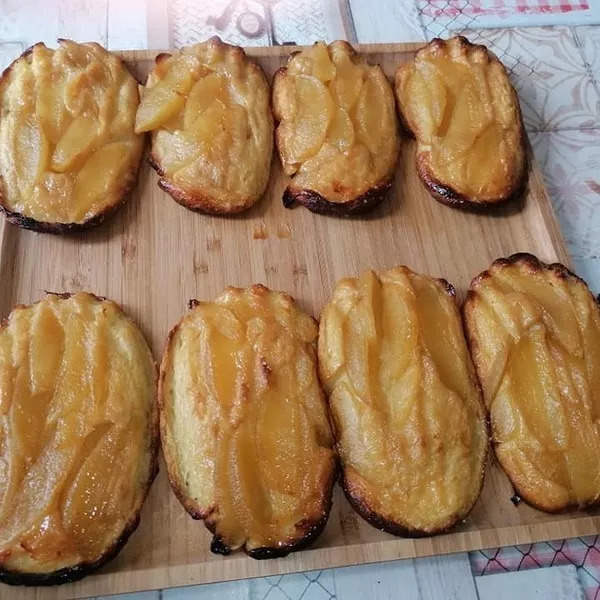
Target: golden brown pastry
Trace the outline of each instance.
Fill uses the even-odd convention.
[[[152,131],[152,146],[151,163],[160,175],[159,186],[185,207],[209,213],[235,213],[248,209],[262,196],[268,183],[272,151],[273,123],[269,102],[269,85],[260,67],[248,58],[242,48],[223,43],[217,36],[206,41],[168,54],[159,54],[144,89],[136,121],[136,132]]]
[[[392,182],[400,146],[392,89],[380,65],[371,65],[345,41],[336,41],[327,46],[321,41],[292,55],[286,67],[279,69],[275,75],[273,85],[273,106],[275,118],[279,123],[276,133],[276,140],[284,172],[293,178],[283,195],[284,206],[290,206],[297,201],[316,213],[350,214],[368,210],[381,202]]]
[[[144,137],[134,134],[134,122],[139,99],[136,82],[127,70],[122,60],[95,43],[78,44],[69,40],[60,40],[58,48],[53,50],[40,43],[29,49],[6,70],[0,79],[0,209],[6,213],[8,220],[25,228],[52,233],[61,233],[96,225],[123,203],[135,183],[143,149]]]
[[[395,76],[396,96],[403,123],[417,140],[416,168],[422,181],[435,199],[446,204],[462,207],[478,207],[503,203],[513,198],[521,192],[527,180],[527,152],[526,139],[517,95],[502,64],[485,46],[471,44],[465,37],[455,37],[448,40],[435,39],[416,53],[414,61],[400,65]]]
[[[583,281],[560,264],[546,265],[530,254],[516,254],[506,259],[499,259],[473,280],[463,310],[468,339],[490,417],[493,442],[498,459],[514,486],[517,494],[534,507],[550,512],[598,504],[600,496],[600,435],[598,429],[598,415],[600,411],[600,306]]]
[[[204,519],[207,528],[214,534],[211,550],[224,555],[242,547],[253,559],[282,556],[307,545],[319,535],[326,523],[331,506],[335,467],[333,444],[324,397],[317,377],[316,356],[317,323],[310,316],[299,310],[290,296],[255,285],[246,289],[229,288],[213,302],[191,302],[192,309],[170,333],[161,367],[159,393],[162,447],[173,489],[188,512],[196,519]]]
[[[12,584],[43,585],[62,583],[80,579],[116,556],[138,525],[142,505],[157,471],[158,423],[156,404],[156,369],[150,350],[139,329],[113,302],[81,292],[73,295],[49,294],[32,306],[17,306],[0,329],[0,511],[0,581]]]
[[[349,501],[361,516],[376,527],[396,535],[419,536],[443,532],[467,517],[478,497],[482,486],[488,446],[488,436],[480,390],[468,352],[452,287],[445,281],[419,275],[401,265],[380,275],[368,270],[359,279],[343,279],[337,283],[331,301],[322,312],[318,346],[320,377],[328,394],[337,448],[343,469],[342,486]]]

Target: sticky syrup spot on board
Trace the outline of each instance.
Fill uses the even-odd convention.
[[[268,239],[268,233],[265,222],[261,220],[254,226],[253,235],[253,239]]]
[[[288,224],[284,223],[280,223],[278,226],[277,233],[277,238],[282,239],[287,239],[291,237],[292,235],[292,230],[290,226]]]

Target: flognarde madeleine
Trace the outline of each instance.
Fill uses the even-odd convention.
[[[8,220],[28,229],[52,233],[61,233],[96,225],[123,203],[135,182],[143,149],[144,138],[134,133],[134,122],[139,99],[136,81],[128,72],[122,60],[95,43],[80,43],[60,39],[58,48],[53,50],[40,43],[30,48],[5,71],[0,79],[0,209],[6,213]]]
[[[0,508],[0,581],[11,584],[44,585],[63,583],[80,579],[116,556],[138,525],[142,505],[157,471],[158,419],[156,404],[156,368],[149,348],[140,330],[114,303],[83,292],[70,295],[49,294],[33,306],[17,306],[0,328]]]
[[[422,181],[435,199],[446,204],[461,207],[479,207],[501,204],[517,196],[524,188],[528,172],[526,139],[517,95],[501,62],[484,46],[471,44],[465,37],[455,37],[448,40],[435,39],[417,52],[413,61],[400,65],[395,75],[395,90],[401,120],[417,141],[416,167]]]
[[[391,185],[398,158],[400,144],[392,89],[380,65],[371,65],[345,41],[336,41],[328,46],[319,42],[291,56],[286,67],[277,70],[273,83],[273,108],[275,117],[279,124],[276,131],[276,141],[284,172],[293,178],[283,195],[284,206],[290,206],[297,201],[314,212],[345,215],[365,211],[380,203]]]
[[[273,122],[269,101],[269,87],[263,72],[257,64],[248,58],[242,48],[223,43],[217,36],[206,41],[168,54],[160,54],[146,84],[136,119],[136,132],[152,131],[151,163],[160,175],[159,186],[186,208],[215,214],[240,212],[252,206],[264,194],[269,178],[273,139]]]
[[[161,441],[172,487],[187,511],[196,519],[204,519],[206,527],[214,534],[211,551],[225,555],[241,547],[254,559],[282,556],[307,545],[323,530],[330,510],[336,465],[324,396],[318,380],[316,362],[317,323],[299,309],[290,296],[255,285],[246,289],[229,288],[213,302],[191,302],[192,309],[170,333],[161,367],[159,389]]]
[[[466,517],[476,502],[482,486],[488,446],[488,434],[480,390],[468,352],[452,287],[445,281],[417,274],[401,265],[380,275],[368,270],[358,279],[343,279],[337,283],[331,300],[322,313],[319,331],[318,351],[320,375],[329,399],[337,450],[342,464],[342,486],[349,501],[359,514],[374,526],[395,535],[420,536],[444,532]]]
[[[517,254],[497,261],[472,281],[463,310],[464,319],[472,356],[480,379],[492,429],[492,439],[497,458],[513,484],[517,494],[532,506],[550,512],[598,504],[600,496],[600,435],[598,431],[598,416],[600,409],[600,306],[583,281],[560,264],[546,265],[530,254]]]

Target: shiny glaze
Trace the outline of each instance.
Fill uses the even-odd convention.
[[[149,348],[138,329],[113,302],[100,300],[88,293],[78,293],[68,298],[50,295],[30,307],[17,307],[0,332],[0,569],[38,573],[45,573],[99,559],[120,536],[140,508],[154,467],[153,457],[155,372]]]
[[[319,338],[319,365],[321,377],[328,394],[344,476],[344,488],[358,511],[375,524],[395,533],[427,534],[445,530],[469,512],[480,492],[487,449],[487,434],[481,397],[469,356],[453,294],[447,283],[416,274],[405,267],[397,267],[378,276],[369,270],[358,279],[344,279],[337,283],[331,302],[325,307],[321,319]]]
[[[546,266],[530,255],[519,255],[497,261],[472,283],[464,312],[473,355],[489,412],[496,455],[511,479],[519,495],[532,504],[546,510],[558,510],[571,506],[583,506],[598,502],[600,494],[600,307],[583,282],[559,265]]]
[[[170,477],[176,491],[190,512],[205,519],[208,527],[216,534],[213,548],[225,553],[243,546],[248,551],[264,548],[279,549],[283,554],[306,536],[313,526],[322,526],[328,514],[334,465],[331,434],[323,394],[317,376],[315,349],[317,326],[314,319],[299,310],[289,296],[258,286],[243,289],[230,288],[213,302],[199,302],[173,331],[161,368],[161,434]]]
[[[291,186],[296,189],[306,189],[318,193],[327,201],[338,203],[351,201],[388,180],[395,167],[400,147],[392,88],[379,65],[370,65],[365,58],[357,54],[347,42],[336,41],[328,46],[321,41],[293,55],[286,66],[275,75],[273,86],[273,105],[275,117],[280,123],[275,134],[284,172],[293,177]]]
[[[139,100],[136,82],[119,59],[95,43],[78,44],[69,40],[61,40],[55,51],[39,43],[12,65],[0,81],[0,189],[6,209],[44,223],[83,223],[119,201],[136,173],[143,147],[143,136],[136,135],[133,130],[136,110]]]
[[[502,64],[483,46],[472,45],[463,38],[457,37],[445,41],[434,40],[416,54],[414,61],[400,66],[396,74],[396,93],[400,110],[406,123],[417,139],[417,162],[421,161],[420,175],[432,183],[451,188],[453,194],[464,197],[473,202],[490,202],[508,198],[520,180],[526,163],[524,137],[518,100]]]

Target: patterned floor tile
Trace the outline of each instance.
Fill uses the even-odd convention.
[[[486,44],[496,53],[510,71],[511,78],[519,95],[525,124],[530,131],[544,131],[562,129],[584,129],[600,126],[600,96],[587,70],[572,30],[567,27],[526,28],[483,30],[474,30],[466,34],[472,41]]]
[[[292,574],[287,574],[283,576],[279,584],[279,588],[283,591],[290,600],[299,600],[306,590],[310,583],[309,579],[300,573],[296,573]]]
[[[480,600],[500,600],[516,598],[520,600],[583,600],[584,596],[582,587],[579,581],[575,567],[569,566],[524,571],[517,573],[506,573],[480,577],[475,579]]]
[[[267,594],[273,586],[266,578],[257,578],[248,580],[248,600],[263,600]]]
[[[279,587],[272,587],[270,591],[266,595],[264,600],[291,600]]]
[[[161,600],[248,600],[249,596],[249,587],[247,581],[233,581],[231,582],[219,583],[168,589],[162,591]]]
[[[335,596],[316,583],[310,585],[307,589],[305,593],[302,597],[302,600],[335,600]]]
[[[316,582],[327,592],[331,595],[335,595],[335,582],[332,569],[321,572]]]
[[[530,137],[536,158],[542,169],[549,194],[556,212],[565,238],[572,256],[578,258],[600,258],[600,131],[567,131],[532,133]]]
[[[579,43],[586,65],[590,70],[594,79],[598,89],[600,82],[600,25],[592,26],[580,26],[574,28],[577,42]]]

